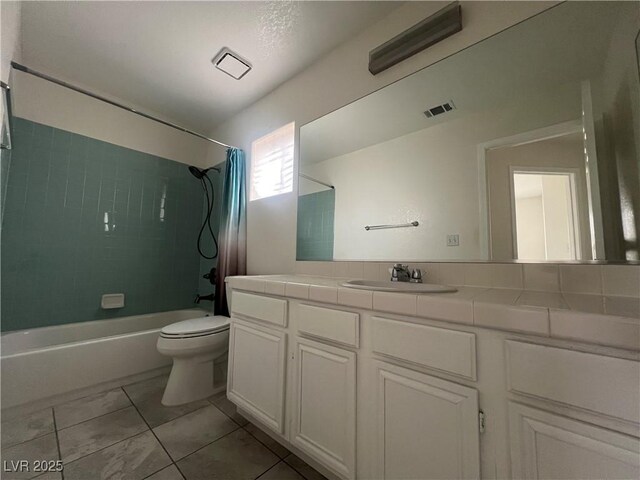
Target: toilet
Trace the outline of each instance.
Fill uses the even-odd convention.
[[[229,337],[229,317],[211,315],[178,322],[167,326],[162,329],[157,344],[159,353],[173,358],[173,365],[161,403],[166,406],[175,406],[206,398],[214,394],[214,361],[226,353],[228,349]]]

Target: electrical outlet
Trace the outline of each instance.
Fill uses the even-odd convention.
[[[459,235],[457,234],[451,234],[447,235],[447,246],[459,246]]]

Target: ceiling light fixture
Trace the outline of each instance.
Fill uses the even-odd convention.
[[[237,80],[238,80],[245,76],[252,68],[249,62],[241,57],[236,53],[225,47],[212,59],[212,62],[216,68]]]
[[[388,41],[369,52],[369,71],[375,75],[393,66],[456,33],[462,30],[461,6],[457,0]]]

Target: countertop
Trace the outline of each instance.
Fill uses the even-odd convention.
[[[634,297],[532,291],[516,289],[457,286],[458,291],[453,293],[426,293],[422,294],[360,290],[341,286],[349,279],[300,275],[227,276],[226,282],[234,289],[317,302],[418,317],[483,327],[618,347],[633,350],[640,350],[640,298]]]

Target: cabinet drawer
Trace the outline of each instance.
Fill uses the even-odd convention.
[[[373,317],[373,351],[379,353],[439,370],[476,381],[476,355],[475,334],[392,320],[379,317]]]
[[[357,347],[359,344],[359,315],[355,313],[307,305],[299,305],[298,328],[299,332],[317,337],[335,341],[347,345]]]
[[[287,302],[286,300],[235,291],[232,293],[232,313],[278,325],[283,327],[287,325]]]
[[[571,350],[516,341],[506,341],[508,380],[508,387],[510,391],[534,396],[586,409],[625,420],[636,422],[640,422],[640,362]]]

